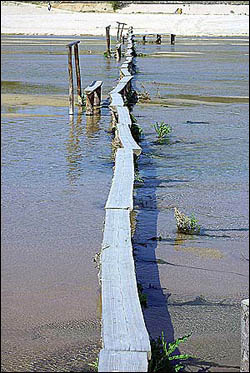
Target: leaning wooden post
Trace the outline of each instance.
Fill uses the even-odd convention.
[[[68,45],[68,63],[69,81],[69,115],[73,115],[74,113],[74,96],[73,83],[73,79],[72,62],[72,45]]]
[[[78,44],[80,41],[74,45],[75,63],[76,73],[77,81],[77,85],[78,103],[81,107],[82,106],[82,102],[81,85],[80,67],[79,61]]]
[[[249,372],[249,299],[246,299],[241,302],[241,363],[240,372]]]
[[[110,29],[111,25],[110,25],[106,27],[106,35],[107,49],[107,53],[109,57],[111,56],[110,43]]]
[[[175,39],[176,35],[175,34],[171,34],[171,45],[174,45],[175,43]]]

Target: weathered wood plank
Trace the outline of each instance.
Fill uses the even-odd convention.
[[[67,47],[71,47],[81,42],[79,41],[75,41],[73,42],[72,42],[68,44],[67,43]]]
[[[120,93],[114,92],[116,93],[110,93],[111,100],[110,107],[111,107],[116,110],[116,105],[117,107],[120,106],[124,106],[124,102],[122,97]]]
[[[102,334],[103,348],[107,350],[120,351],[143,351],[148,353],[150,359],[151,348],[148,334],[146,328],[139,300],[136,280],[134,263],[132,251],[130,220],[130,211],[119,209],[107,209],[106,214],[101,259],[102,304]]]
[[[148,364],[147,353],[145,352],[118,351],[117,351],[100,350],[98,371],[101,372],[147,372],[148,368]]]
[[[128,151],[122,148],[117,150],[116,154],[114,174],[110,191],[105,207],[105,209],[126,209],[133,210],[133,192],[134,174],[133,151],[129,149]]]
[[[118,135],[119,139],[120,139],[122,144],[125,149],[131,149],[135,155],[136,154],[138,157],[141,153],[141,149],[139,145],[137,144],[132,136],[129,126],[126,124],[120,123],[118,122],[116,128],[117,126]]]
[[[118,121],[119,123],[129,125],[127,126],[131,127],[131,123],[132,124],[129,110],[127,106],[119,106],[117,107]]]
[[[132,79],[133,78],[132,74],[131,76],[127,76],[121,79],[120,80],[116,87],[109,93],[111,94],[116,93],[120,93]]]
[[[95,90],[101,86],[102,86],[103,82],[101,81],[94,81],[87,87],[86,87],[84,91],[89,94],[90,93],[94,92]]]
[[[127,76],[131,76],[131,74],[129,70],[127,69],[129,68],[121,68],[120,71],[120,75],[122,78]]]

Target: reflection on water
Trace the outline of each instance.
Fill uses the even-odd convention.
[[[69,123],[69,138],[66,143],[67,153],[68,171],[67,173],[69,181],[71,185],[75,185],[76,180],[80,178],[81,172],[81,163],[83,156],[80,143],[80,138],[83,133],[82,124],[82,115],[78,113],[77,118],[75,124],[75,117],[71,115]]]
[[[86,116],[86,135],[91,138],[92,137],[94,137],[96,133],[100,130],[100,120],[101,116],[100,114],[96,114],[92,116]]]

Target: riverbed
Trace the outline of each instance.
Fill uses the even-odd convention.
[[[88,371],[92,369],[88,364],[96,359],[100,346],[100,290],[94,257],[101,247],[105,203],[110,189],[113,171],[112,134],[110,130],[111,117],[106,98],[119,79],[119,62],[104,58],[105,42],[103,37],[82,36],[78,38],[12,35],[2,37],[2,371]],[[137,277],[147,295],[148,307],[143,311],[150,336],[155,337],[163,331],[169,340],[192,333],[190,339],[180,349],[197,357],[188,368],[196,372],[201,367],[216,371],[239,371],[240,351],[240,300],[248,297],[248,131],[248,38],[179,38],[174,46],[170,45],[168,37],[164,37],[161,46],[149,43],[143,46],[138,35],[137,51],[146,56],[136,58],[137,72],[134,79],[134,88],[142,94],[148,93],[150,100],[139,101],[132,111],[143,131],[141,142],[142,154],[138,161],[138,179],[135,186],[135,214],[137,225],[133,239]],[[80,60],[83,89],[94,80],[103,80],[103,105],[100,117],[91,118],[79,113],[76,106],[73,119],[68,116],[68,80],[66,44],[73,40],[80,40]],[[175,206],[188,215],[194,214],[201,226],[200,236],[177,234],[173,210]],[[153,125],[156,121],[171,124],[172,132],[165,143],[159,144]]]

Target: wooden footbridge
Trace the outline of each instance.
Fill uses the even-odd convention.
[[[112,184],[105,208],[105,221],[100,262],[100,277],[102,292],[102,350],[100,350],[98,372],[148,372],[148,360],[151,356],[151,350],[149,336],[146,329],[138,294],[131,236],[130,214],[133,208],[134,162],[134,157],[140,155],[141,149],[132,136],[130,130],[132,123],[129,109],[125,104],[131,91],[134,49],[133,30],[129,28],[127,37],[126,60],[121,66],[119,83],[110,93],[110,108],[112,113],[115,135],[119,140],[121,147],[117,149],[115,157],[115,166]]]

